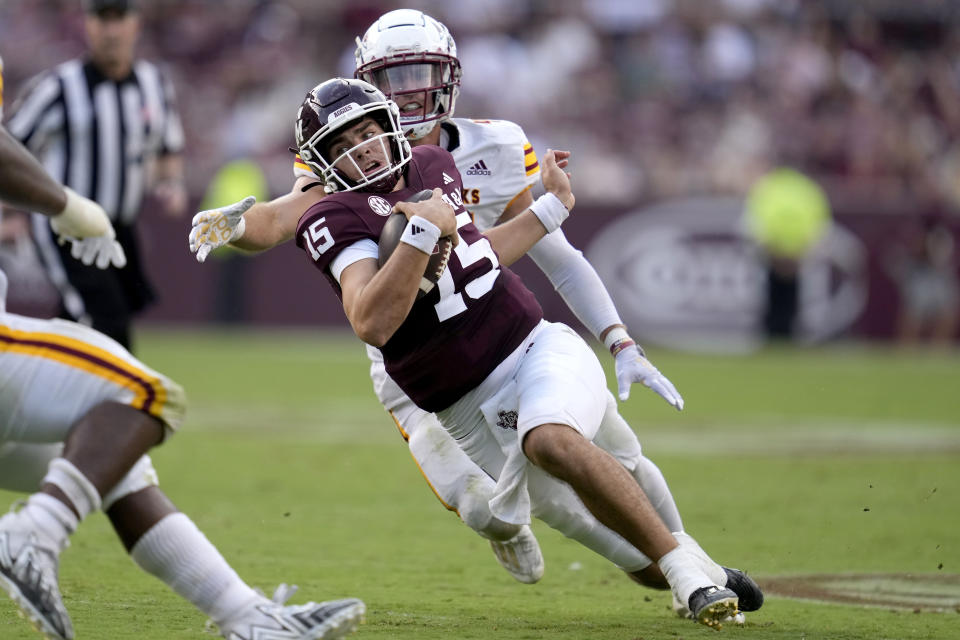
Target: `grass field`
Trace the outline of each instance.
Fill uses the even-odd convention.
[[[547,560],[547,576],[534,587],[515,583],[496,563],[485,542],[444,511],[421,478],[391,422],[373,397],[360,344],[346,335],[301,332],[213,334],[150,331],[140,337],[139,356],[187,387],[191,409],[185,429],[154,455],[164,489],[201,527],[247,581],[268,590],[283,580],[301,586],[294,602],[356,595],[368,603],[367,622],[355,637],[411,639],[530,639],[671,640],[718,637],[710,630],[672,616],[668,594],[638,588],[600,558],[542,525],[534,524]],[[747,569],[762,584],[777,577],[816,574],[907,574],[941,580],[933,586],[882,583],[877,593],[908,588],[946,608],[842,605],[768,596],[767,604],[742,627],[724,628],[722,636],[747,639],[893,639],[960,638],[960,354],[907,353],[865,346],[804,350],[773,350],[745,357],[714,357],[652,351],[651,357],[679,388],[688,406],[679,414],[650,392],[637,387],[622,411],[670,482],[688,530],[722,563]],[[83,525],[61,560],[61,585],[80,640],[128,638],[160,640],[205,638],[203,616],[129,562],[102,515],[94,515]],[[38,637],[0,600],[0,639],[15,640]],[[17,496],[0,492],[4,505]]]

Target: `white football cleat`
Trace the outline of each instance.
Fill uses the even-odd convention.
[[[332,640],[342,638],[351,633],[363,622],[366,609],[364,603],[358,599],[352,598],[300,605],[284,605],[285,600],[295,592],[296,588],[281,584],[277,589],[272,600],[262,597],[253,603],[232,620],[225,622],[221,628],[222,636],[228,640]]]
[[[41,542],[25,516],[11,512],[0,518],[0,585],[15,603],[34,628],[49,640],[72,640],[74,633],[70,617],[63,603],[58,584],[58,566],[59,550]]]
[[[523,525],[517,535],[505,542],[490,540],[491,547],[498,561],[515,579],[523,583],[530,584],[538,582],[544,575],[545,565],[538,541],[528,525]]]

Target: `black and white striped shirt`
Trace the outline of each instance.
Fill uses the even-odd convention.
[[[76,58],[36,77],[14,107],[6,128],[38,157],[53,177],[78,193],[99,202],[115,225],[131,225],[138,215],[147,185],[151,163],[159,156],[183,151],[184,138],[181,123],[175,105],[172,85],[154,64],[142,60],[135,62],[131,74],[124,80],[114,81],[105,77],[88,62]]]

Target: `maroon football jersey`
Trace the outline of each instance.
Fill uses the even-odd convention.
[[[308,209],[299,221],[296,240],[316,267],[324,273],[339,297],[342,293],[328,266],[341,250],[364,238],[377,242],[393,205],[422,190],[439,187],[457,215],[460,244],[452,251],[448,266],[433,291],[416,301],[404,322],[381,349],[388,374],[420,408],[432,412],[446,408],[483,381],[492,370],[517,347],[542,318],[542,311],[534,296],[509,269],[501,266],[487,238],[473,225],[461,199],[462,179],[449,152],[433,145],[416,146],[406,172],[406,188],[385,195],[354,191],[330,195]]]

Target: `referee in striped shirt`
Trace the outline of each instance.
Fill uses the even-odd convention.
[[[83,58],[71,60],[33,78],[15,106],[7,125],[9,132],[37,155],[53,177],[78,193],[97,201],[110,217],[128,259],[125,268],[96,269],[71,258],[69,245],[59,246],[45,216],[32,215],[33,235],[48,275],[61,294],[61,316],[89,325],[131,348],[131,318],[154,300],[154,291],[142,267],[134,227],[144,199],[149,189],[169,214],[180,215],[186,208],[182,163],[183,133],[171,84],[154,64],[133,57],[139,28],[139,16],[133,0],[84,0],[88,54]]]

